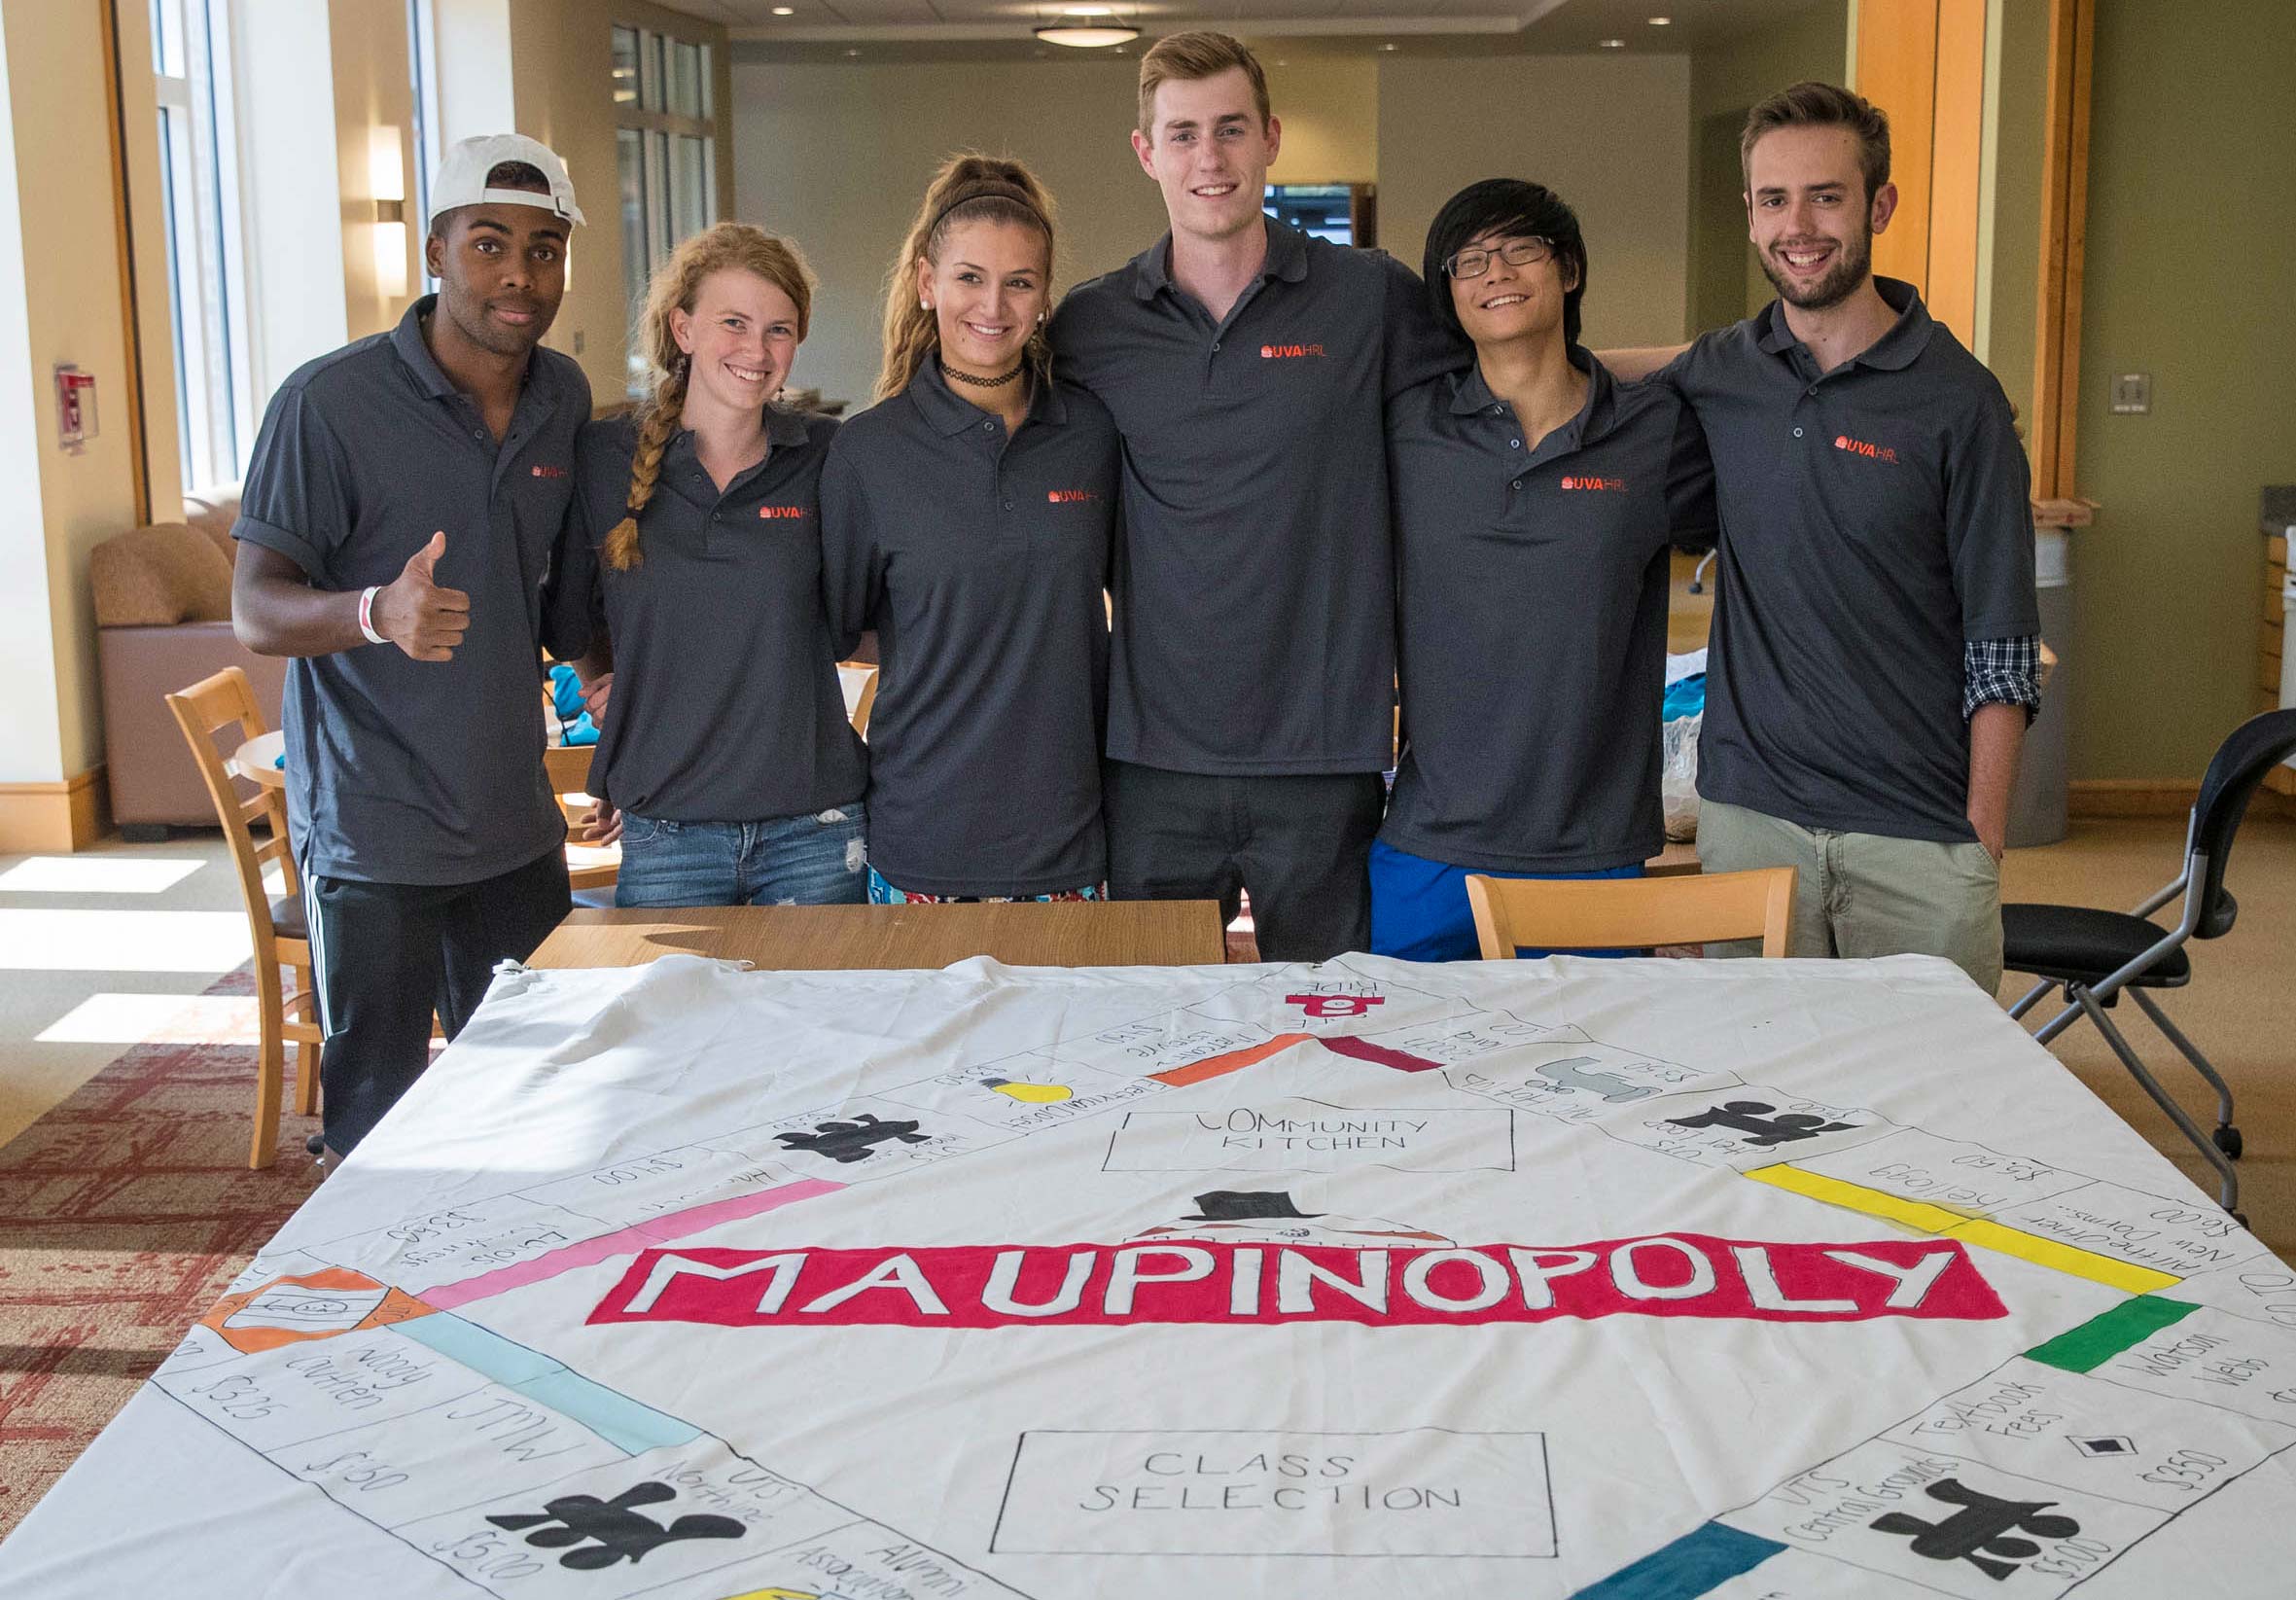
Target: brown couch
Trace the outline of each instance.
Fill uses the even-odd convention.
[[[90,581],[96,619],[108,781],[113,818],[129,837],[163,837],[169,827],[217,825],[212,803],[162,696],[234,664],[246,671],[265,715],[277,727],[286,661],[255,656],[237,643],[230,625],[231,523],[237,514],[238,492],[234,485],[186,496],[184,522],[139,528],[105,541],[90,551]]]

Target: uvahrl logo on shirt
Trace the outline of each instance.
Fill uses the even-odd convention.
[[[1838,435],[1834,443],[1835,448],[1858,455],[1894,464],[1898,462],[1898,455],[1894,448],[1855,440],[1846,435]]]
[[[1602,491],[1624,492],[1627,487],[1626,480],[1617,477],[1576,476],[1564,476],[1560,481],[1561,488],[1567,491]]]
[[[1075,503],[1087,503],[1097,501],[1100,496],[1094,491],[1076,489],[1054,489],[1047,492],[1048,503],[1056,504]]]
[[[562,479],[568,476],[568,468],[562,466],[538,464],[531,467],[531,476],[540,479]]]
[[[769,505],[760,507],[759,515],[763,519],[796,519],[805,517],[808,514],[807,509],[801,506],[773,506]]]
[[[1320,343],[1262,344],[1260,351],[1261,359],[1293,359],[1309,357],[1321,358],[1326,354],[1324,344]]]

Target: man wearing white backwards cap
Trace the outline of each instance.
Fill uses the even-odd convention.
[[[251,650],[292,658],[284,705],[286,790],[304,896],[281,920],[308,924],[323,1034],[324,1149],[347,1156],[427,1065],[433,1007],[451,1038],[475,1011],[498,960],[527,956],[569,908],[563,823],[543,769],[539,651],[547,642],[543,587],[561,563],[575,432],[589,417],[589,385],[572,359],[538,346],[561,303],[571,228],[583,221],[562,160],[544,144],[515,134],[464,139],[448,153],[434,183],[425,260],[440,292],[414,302],[396,327],[304,365],[271,398],[244,485],[233,587],[233,627]]]

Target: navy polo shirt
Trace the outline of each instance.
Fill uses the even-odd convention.
[[[540,677],[544,587],[561,551],[571,495],[575,434],[590,414],[588,382],[571,358],[540,346],[533,351],[511,424],[499,445],[475,404],[455,389],[429,351],[420,329],[437,297],[421,298],[393,328],[302,366],[273,395],[254,449],[233,536],[287,555],[319,589],[348,591],[392,583],[437,530],[446,536],[435,582],[470,594],[470,627],[448,662],[418,662],[393,644],[370,645],[289,663],[283,713],[290,818],[308,872],[349,879],[425,885],[475,883],[528,864],[561,844],[565,828],[544,772]]]
[[[1387,255],[1333,246],[1270,219],[1264,270],[1219,322],[1169,277],[1169,235],[1125,267],[1072,291],[1050,328],[1059,368],[1105,402],[1123,437],[1123,536],[1113,575],[1114,626],[1107,753],[1117,759],[1173,770],[1229,775],[1383,771],[1391,754],[1394,585],[1383,409],[1385,400],[1457,364],[1460,348],[1435,324],[1418,277]]]
[[[861,800],[866,781],[866,752],[847,721],[836,667],[838,654],[821,602],[821,476],[836,422],[769,409],[767,454],[720,490],[698,458],[691,430],[681,430],[666,444],[654,490],[639,518],[639,563],[623,571],[608,567],[598,547],[624,516],[638,425],[628,416],[584,427],[578,445],[584,542],[615,663],[613,691],[593,765],[592,791],[621,810],[655,820],[743,822],[819,812]]]
[[[1569,357],[1590,379],[1577,415],[1528,448],[1519,421],[1473,365],[1417,387],[1392,406],[1389,429],[1399,559],[1398,604],[1404,745],[1382,838],[1393,847],[1446,864],[1496,871],[1583,871],[1622,867],[1655,855],[1665,843],[1659,779],[1670,543],[1712,534],[1712,470],[1695,421],[1678,396],[1660,386],[1620,387],[1589,353],[1573,346]]]
[[[1109,641],[1104,592],[1119,505],[1119,440],[1106,408],[1074,384],[1041,386],[1018,431],[951,392],[934,356],[903,391],[850,420],[831,446],[822,487],[826,589],[834,623],[846,636],[876,628],[882,676],[870,722],[869,844],[872,867],[897,888],[935,895],[1031,896],[1100,884],[1107,874],[1098,774]]]
[[[1705,336],[1658,375],[1691,404],[1713,450],[1720,516],[1719,571],[1698,779],[1701,796],[1812,827],[1959,843],[1976,837],[1966,819],[1969,740],[1962,706],[1965,643],[2037,634],[2029,470],[2001,386],[1925,309],[1908,283],[1875,279],[1898,320],[1871,348],[1826,373],[1790,331],[1778,302],[1744,323]]]

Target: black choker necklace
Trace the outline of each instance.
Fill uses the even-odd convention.
[[[993,377],[982,377],[961,372],[943,364],[944,374],[952,380],[980,388],[997,388],[1012,381],[1020,375],[1026,364],[1025,359],[1006,373]]]

